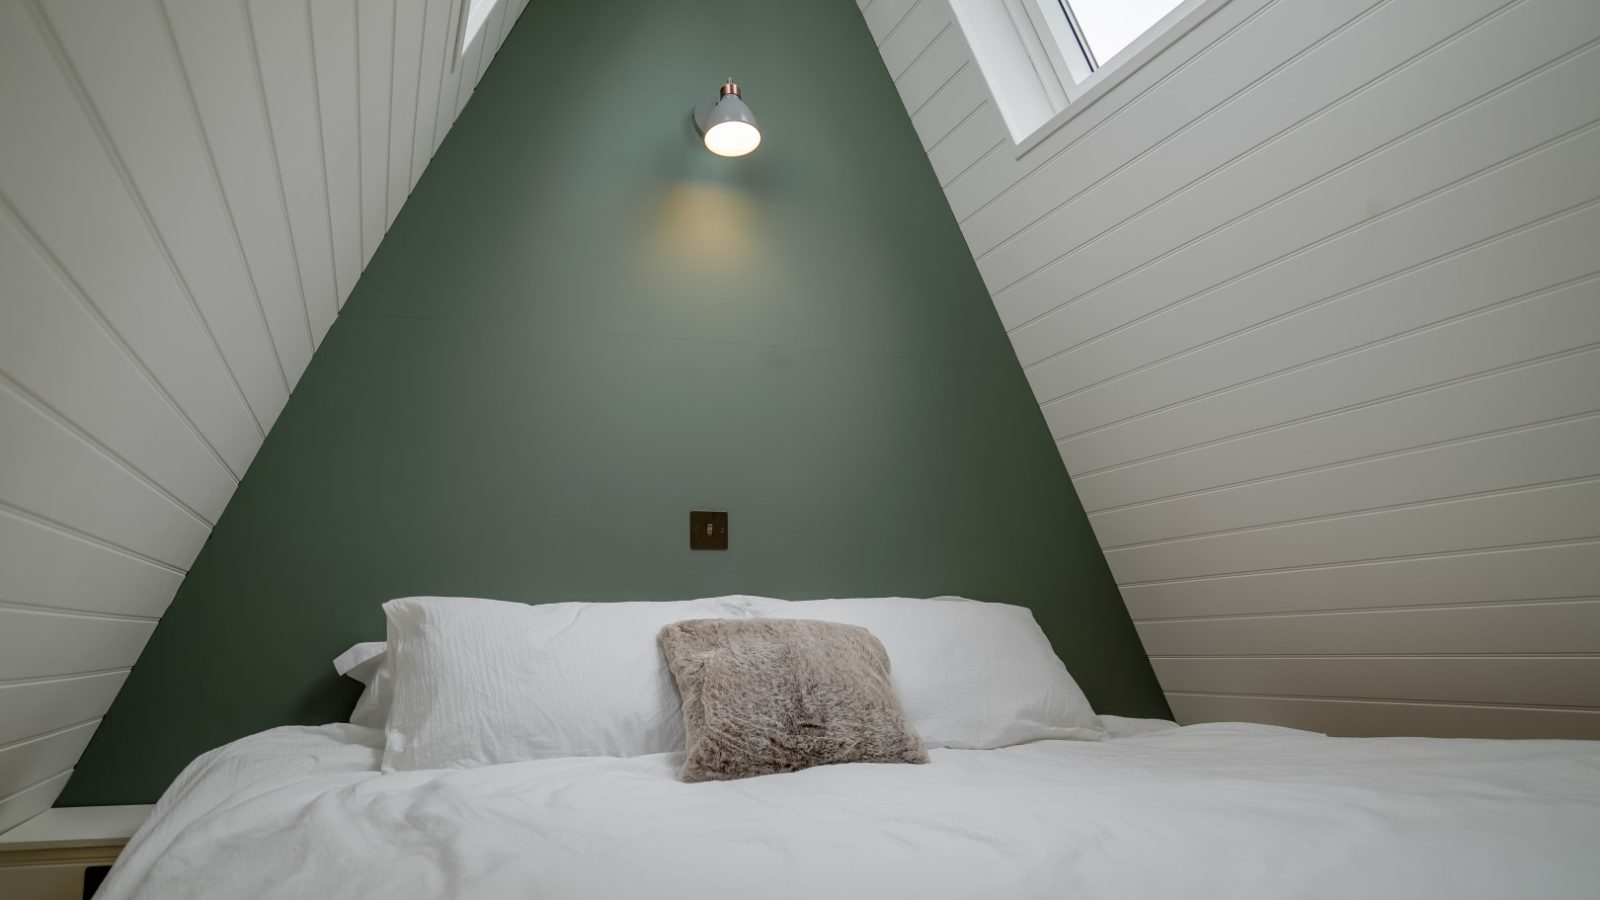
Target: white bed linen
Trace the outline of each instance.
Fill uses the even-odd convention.
[[[555,759],[469,769],[378,773],[383,733],[351,725],[277,728],[199,757],[164,796],[99,893],[101,900],[258,897],[509,898],[1073,898],[1592,898],[1600,895],[1600,742],[1340,739],[1268,726],[1231,724],[1165,728],[1107,717],[1114,739],[1101,742],[1045,741],[996,750],[934,750],[926,766],[854,764],[724,783],[681,784],[674,778],[679,755]]]

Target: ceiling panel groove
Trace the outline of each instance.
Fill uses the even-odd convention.
[[[84,679],[113,674],[125,673],[131,671],[131,666],[122,666],[88,671],[63,675],[51,675],[45,676],[16,678],[0,680],[0,688],[29,685],[40,685]]]
[[[1431,450],[1443,450],[1488,439],[1537,431],[1551,426],[1585,421],[1600,416],[1600,412],[1587,410],[1553,418],[1491,430],[1425,444],[1344,459],[1335,462],[1189,491],[1176,492],[1153,499],[1095,509],[1089,512],[1091,522],[1113,514],[1156,507],[1175,501],[1224,493],[1237,488],[1255,486],[1292,479],[1298,476],[1339,470],[1363,464],[1419,454]]]
[[[143,554],[51,520],[15,506],[0,498],[0,514],[7,515],[26,522],[32,525],[128,558],[134,561],[171,574],[183,576],[184,570]]]
[[[424,82],[423,74],[426,69],[425,48],[427,43],[429,15],[432,0],[423,0],[423,8],[421,14],[421,24],[418,35],[417,57],[418,61],[413,97],[413,108],[410,139],[407,145],[407,183],[409,187],[414,187],[419,176],[415,163],[415,147],[421,100],[422,86]]]
[[[1533,704],[1506,704],[1463,701],[1441,701],[1410,699],[1378,699],[1346,696],[1253,694],[1240,692],[1168,691],[1171,696],[1187,696],[1234,697],[1261,699],[1319,700],[1346,703],[1398,703],[1418,705],[1503,709],[1544,710],[1581,713],[1600,717],[1600,711],[1589,707]]]
[[[159,621],[159,616],[101,612],[101,611],[18,602],[0,598],[0,608],[72,617],[82,617],[98,619],[135,621],[153,624]]]
[[[1418,605],[1342,607],[1299,609],[1288,611],[1229,613],[1183,616],[1139,617],[1133,619],[1135,625],[1172,622],[1213,621],[1239,619],[1289,619],[1306,616],[1355,615],[1370,613],[1457,610],[1600,602],[1600,596],[1573,596],[1569,597],[1534,597],[1522,599],[1501,599]],[[1520,657],[1525,654],[1509,654]]]
[[[1474,382],[1556,361],[1596,352],[1600,347],[1600,343],[1592,343],[1542,356],[1527,359],[1443,381],[1409,389],[1363,402],[1292,420],[1280,422],[1216,439],[1186,446],[1148,456],[1130,459],[1103,467],[1083,470],[1075,473],[1078,478],[1088,478],[1146,463],[1170,458],[1192,451],[1288,428],[1362,409]]]
[[[295,283],[299,290],[300,309],[308,342],[314,351],[318,341],[312,320],[298,248],[293,238],[287,197],[272,119],[267,99],[254,21],[248,0],[238,0],[246,29],[246,42],[250,51],[251,71],[256,91],[256,98],[268,139],[266,146],[275,183],[283,232],[289,237],[288,248],[294,271]]]
[[[80,75],[67,55],[58,35],[40,5],[40,0],[27,0],[26,5],[50,53],[88,118],[94,131],[139,213],[149,234],[156,244],[169,271],[179,286],[190,311],[209,341],[209,349],[223,370],[237,400],[248,414],[261,438],[265,437],[265,427],[248,401],[235,373],[222,351],[211,326],[201,311],[186,278],[174,259],[164,237],[157,226],[144,197],[135,184],[119,151],[109,133],[99,111],[89,96]]]
[[[270,327],[265,306],[241,238],[232,205],[224,188],[210,137],[206,132],[187,66],[182,57],[166,0],[158,0],[156,5],[160,13],[169,48],[182,74],[188,106],[205,152],[214,189],[227,215],[229,230],[239,260],[247,275],[247,280],[254,302],[259,324],[272,351],[275,363],[286,395],[290,392],[292,386]]]
[[[1286,323],[1363,293],[1453,261],[1479,250],[1512,240],[1549,225],[1580,216],[1600,204],[1600,198],[1593,198],[1377,278],[1255,323],[1248,328],[1221,335],[1060,394],[1040,398],[1041,407],[1052,408],[1088,392],[1113,386],[1136,375],[1200,354],[1231,341]],[[1563,281],[1518,294],[1404,331],[1391,334],[1332,353],[1299,361],[1294,365],[1268,372],[1141,412],[1141,417],[1237,388],[1250,385],[1416,334],[1505,305],[1586,281],[1600,274],[1600,270],[1591,270]],[[1061,436],[1063,440],[1094,433],[1138,417],[1131,416]]]
[[[162,497],[183,513],[208,529],[214,526],[214,521],[188,504],[127,459],[85,430],[71,419],[3,371],[0,371],[0,390],[8,390],[36,414],[72,436],[106,459],[126,474]]]
[[[1443,551],[1360,558],[1334,562],[1252,569],[1182,577],[1162,578],[1139,581],[1131,580],[1119,581],[1119,586],[1126,588],[1140,588],[1203,581],[1211,581],[1248,576],[1354,567],[1385,563],[1443,558],[1532,548],[1592,545],[1600,534],[1557,540],[1543,540],[1478,547],[1463,551]]]
[[[59,779],[71,773],[72,768],[68,767],[18,789],[8,794],[0,795],[0,807],[18,797],[55,779]],[[17,819],[8,823],[3,814],[4,810],[0,808],[0,830],[4,830],[22,819]]]
[[[87,725],[98,724],[102,717],[97,715],[89,718],[20,739],[6,743],[0,745],[0,754],[22,745],[56,737]]]
[[[168,406],[223,469],[236,485],[240,476],[184,408],[156,376],[99,307],[26,221],[5,195],[0,191],[0,209],[36,255],[68,290]]]
[[[1343,520],[1365,517],[1380,513],[1415,510],[1457,503],[1461,501],[1509,496],[1565,486],[1578,486],[1600,481],[1600,474],[1592,471],[1584,474],[1545,481],[1535,481],[1508,487],[1458,493],[1411,502],[1372,506],[1298,518],[1268,521],[1246,526],[1185,534],[1172,537],[1116,544],[1104,544],[1103,548],[1106,552],[1157,547],[1223,536],[1242,535],[1304,524],[1337,522]],[[1600,468],[1600,451],[1596,456],[1588,468]]]
[[[356,116],[355,121],[357,173],[358,221],[361,237],[363,269],[375,248],[369,249],[365,212],[366,158],[363,105],[360,86],[362,81],[361,42],[361,0],[347,0],[353,12],[354,26],[352,55],[355,63],[356,80],[355,99]]]
[[[389,0],[390,11],[389,20],[389,76],[387,82],[388,96],[385,105],[385,123],[384,132],[386,136],[384,157],[385,163],[384,192],[384,233],[393,222],[398,210],[391,208],[391,193],[389,186],[392,182],[393,154],[393,125],[395,73],[396,62],[399,56],[398,35],[399,6],[402,0]]]
[[[1364,218],[1322,236],[1310,243],[1294,247],[1216,282],[1207,285],[1103,331],[1086,336],[1070,345],[1024,362],[1024,370],[1032,370],[1043,364],[1104,340],[1142,323],[1220,291],[1245,279],[1396,217],[1461,187],[1484,179],[1563,144],[1581,139],[1600,126],[1600,120],[1591,119],[1490,164],[1387,208],[1375,215]],[[1216,224],[1202,233],[1068,299],[1008,329],[1013,337],[1102,293],[1248,220],[1253,216],[1297,194],[1299,190],[1239,216]]]
[[[323,194],[329,238],[329,252],[335,280],[335,303],[336,311],[342,307],[345,297],[344,283],[341,279],[336,227],[333,212],[333,199],[327,161],[327,138],[323,124],[325,113],[322,100],[322,86],[316,55],[315,23],[312,0],[305,0],[306,38],[311,51],[309,60],[314,104],[318,156],[322,164]]]

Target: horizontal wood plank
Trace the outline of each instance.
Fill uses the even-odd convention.
[[[57,613],[41,610],[0,607],[0,680],[53,677],[126,668],[133,664],[155,627],[155,621]]]
[[[1516,707],[1394,703],[1390,702],[1198,695],[1174,693],[1167,698],[1181,724],[1226,721],[1264,722],[1307,729],[1343,737],[1417,736],[1422,737],[1529,738],[1600,740],[1600,712],[1589,710],[1560,710]]]
[[[69,768],[9,796],[0,796],[0,832],[7,830],[49,809],[66,784],[72,773]]]
[[[57,730],[104,715],[127,676],[127,669],[94,674],[16,683],[0,684],[0,745],[10,744],[37,735]]]
[[[0,383],[0,503],[90,535],[179,569],[187,567],[211,531],[206,523],[8,387]]]
[[[1600,654],[1600,599],[1480,605],[1453,607],[1151,621],[1138,622],[1139,633],[1151,658],[1170,656],[1456,654]]]
[[[1152,662],[1165,690],[1178,693],[1280,695],[1516,705],[1600,707],[1600,657],[1497,656],[1493,657],[1296,657],[1246,658],[1212,657],[1158,658]]]
[[[1359,564],[1311,567],[1274,572],[1122,586],[1122,594],[1135,620],[1355,609],[1450,605],[1600,596],[1600,541],[1569,544],[1467,552]]]
[[[99,724],[99,719],[81,724],[0,747],[0,796],[15,793],[49,777],[58,770],[61,759],[77,760]]]

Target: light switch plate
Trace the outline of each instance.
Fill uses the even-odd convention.
[[[729,520],[727,511],[696,511],[690,512],[690,550],[726,550],[728,545]]]

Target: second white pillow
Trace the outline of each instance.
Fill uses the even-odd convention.
[[[887,597],[801,601],[767,609],[766,615],[830,621],[861,626],[872,632],[889,652],[892,682],[912,723],[928,747],[987,749],[1044,739],[1102,740],[1108,734],[1027,608],[948,597],[925,599]]]

